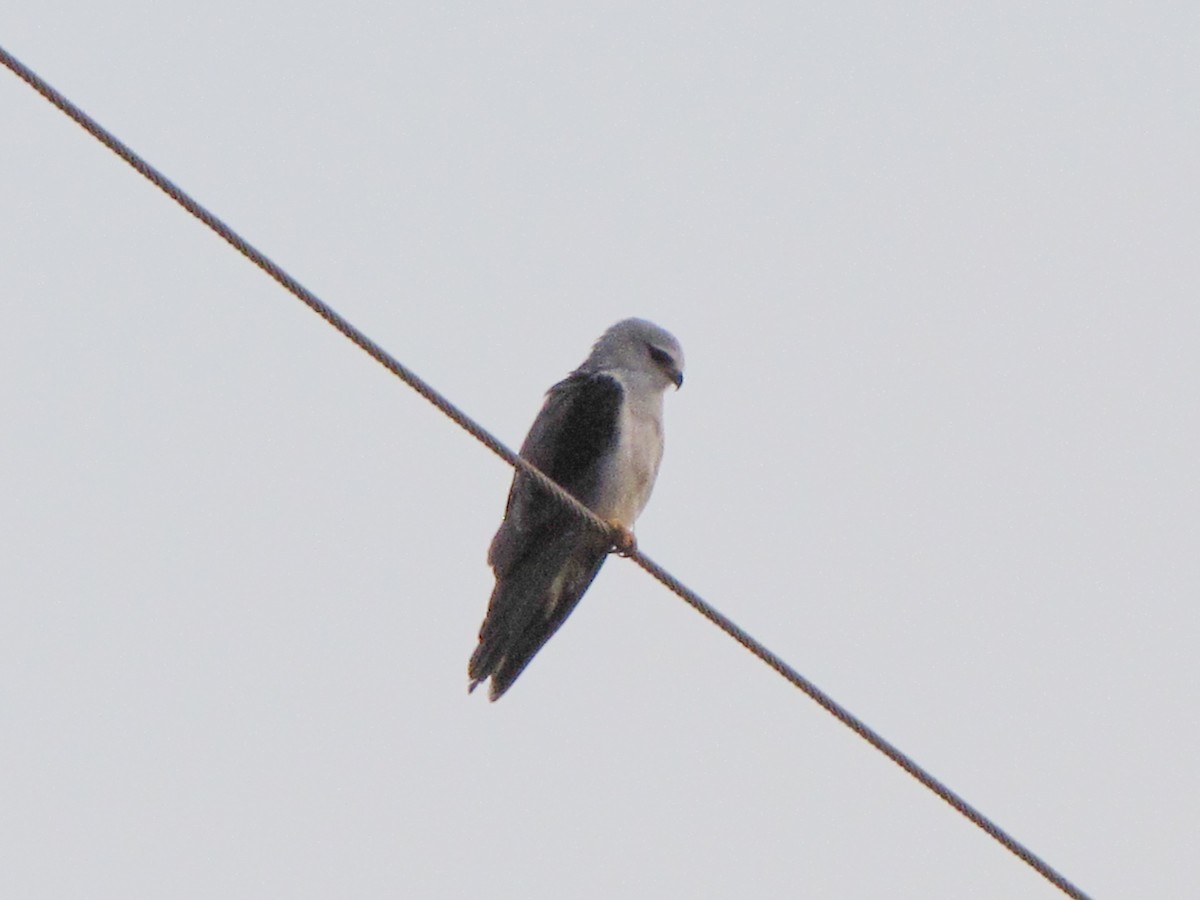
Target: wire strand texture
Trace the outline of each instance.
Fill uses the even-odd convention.
[[[0,62],[45,98],[281,285],[334,328],[506,462],[528,475],[589,526],[615,540],[621,535],[559,485],[505,445],[304,286],[15,57],[0,46]],[[1076,900],[1089,900],[1088,895],[861,720],[644,553],[634,547],[626,556],[780,675],[1063,892]]]

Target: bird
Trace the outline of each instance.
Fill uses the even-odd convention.
[[[663,401],[666,388],[683,386],[684,356],[680,344],[668,331],[644,319],[629,317],[609,327],[595,343],[583,363],[547,391],[544,403],[521,447],[519,454],[612,526],[617,540],[586,524],[520,469],[511,483],[503,519],[489,547],[487,560],[496,578],[476,648],[468,663],[469,692],[490,678],[490,701],[499,699],[573,611],[613,549],[628,554],[636,547],[632,527],[649,500],[663,454]]]

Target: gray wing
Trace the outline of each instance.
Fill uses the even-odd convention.
[[[609,549],[609,540],[585,525],[527,476],[517,472],[510,490],[505,517],[489,549],[489,560],[497,579],[479,635],[479,644],[469,663],[470,688],[491,677],[491,699],[501,696],[572,611],[600,569]],[[592,504],[600,492],[605,462],[617,443],[619,415],[625,392],[617,380],[605,374],[575,373],[552,388],[523,445],[521,454],[586,505]]]

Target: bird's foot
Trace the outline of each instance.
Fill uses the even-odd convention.
[[[629,557],[636,551],[636,540],[633,532],[617,519],[608,519],[608,523],[612,529],[613,549],[622,556]]]

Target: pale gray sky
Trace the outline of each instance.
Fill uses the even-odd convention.
[[[687,385],[667,398],[667,457],[638,534],[642,547],[1096,897],[1194,897],[1197,887],[1200,588],[1200,261],[1199,7],[1192,4],[585,4],[211,4],[188,11],[154,2],[44,2],[0,10],[0,41],[501,437],[518,444],[549,385],[578,363],[606,325],[639,314],[674,331],[688,353]],[[28,898],[295,897],[1055,897],[1055,890],[628,563],[612,560],[572,618],[498,705],[466,694],[466,665],[492,582],[483,559],[507,492],[509,471],[9,74],[0,72],[0,271],[7,317],[0,335],[0,595],[0,896]]]

